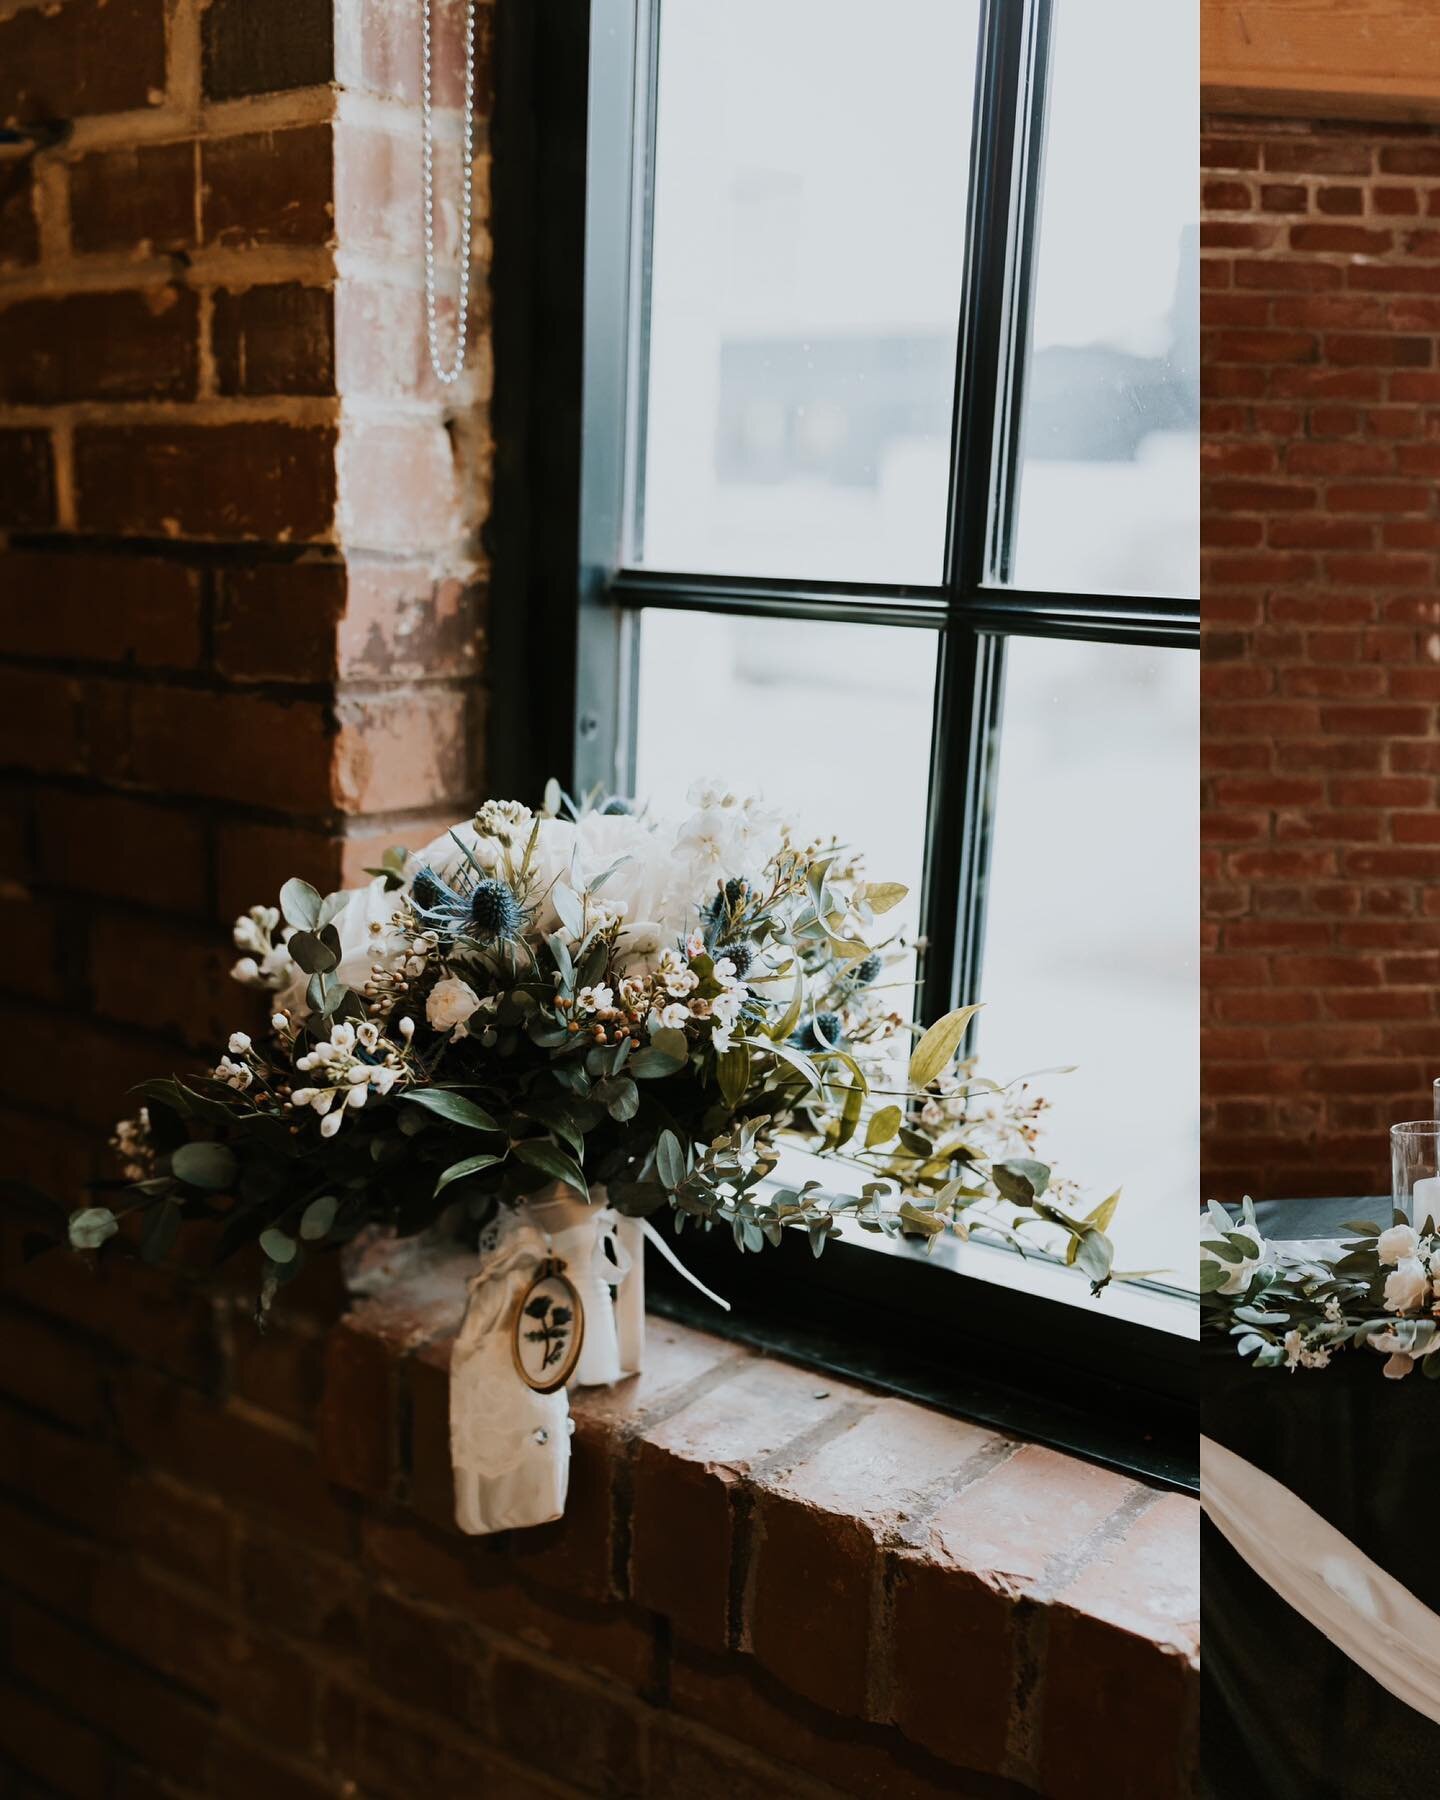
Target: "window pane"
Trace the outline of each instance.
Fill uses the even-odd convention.
[[[983,975],[982,1063],[999,1080],[1047,1065],[1076,1065],[1074,1073],[1044,1077],[1034,1085],[1051,1099],[1042,1142],[1057,1169],[1084,1184],[1088,1208],[1120,1186],[1124,1191],[1113,1229],[1121,1270],[1161,1269],[1188,1288],[1196,1282],[1193,1218],[1198,1185],[1198,658],[1186,651],[1014,638],[1008,644]]]
[[[928,631],[884,626],[749,618],[652,610],[642,615],[636,792],[664,816],[685,817],[687,789],[700,777],[717,776],[740,793],[760,793],[804,834],[836,836],[863,852],[872,879],[904,882],[911,895],[884,923],[915,927],[921,890],[938,635]]]
[[[978,0],[891,0],[882,31],[867,0],[663,0],[660,39],[646,442],[634,554],[651,567],[727,573],[938,582],[942,569],[955,361],[962,274]]]
[[[1031,347],[1026,367],[1019,507],[1013,578],[1018,585],[1041,590],[1188,597],[1198,596],[1198,26],[1195,0],[1102,0],[1102,4],[1057,6]]]

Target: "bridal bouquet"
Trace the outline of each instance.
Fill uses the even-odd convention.
[[[642,1365],[644,1238],[675,1260],[649,1215],[729,1230],[739,1251],[758,1251],[800,1229],[818,1256],[847,1217],[867,1231],[935,1240],[974,1231],[1063,1253],[1100,1288],[1111,1278],[1113,1196],[1084,1216],[1031,1152],[1040,1102],[981,1078],[958,1056],[974,1006],[960,1007],[921,1032],[908,1022],[908,947],[882,924],[906,890],[868,878],[857,855],[838,844],[803,840],[755,801],[703,786],[679,825],[653,820],[621,801],[573,805],[552,785],[542,810],[496,800],[415,855],[393,850],[365,888],[323,896],[300,879],[235,923],[236,979],[264,995],[269,1030],[237,1031],[208,1075],[143,1083],[144,1108],[115,1133],[126,1176],[122,1196],[70,1216],[70,1243],[100,1249],[137,1213],[140,1254],[160,1260],[187,1221],[210,1221],[220,1258],[256,1241],[262,1254],[260,1315],[313,1248],[337,1246],[376,1226],[406,1237],[440,1225],[480,1247],[468,1309],[451,1360],[451,1420],[458,1523],[474,1533],[558,1518],[569,1474],[567,1384],[609,1384]],[[785,1141],[851,1165],[844,1187],[777,1179]]]
[[[905,953],[880,923],[906,890],[866,878],[858,857],[834,844],[803,842],[757,803],[709,786],[692,792],[693,813],[677,826],[654,821],[622,802],[572,806],[553,787],[541,812],[498,800],[412,857],[394,850],[366,888],[323,896],[299,879],[284,885],[280,910],[258,905],[236,923],[237,980],[268,995],[269,1034],[235,1033],[209,1076],[146,1082],[143,1111],[116,1129],[128,1184],[124,1197],[71,1216],[70,1242],[92,1249],[117,1232],[120,1214],[139,1210],[141,1253],[160,1259],[186,1221],[218,1218],[220,1256],[256,1239],[264,1255],[261,1309],[315,1246],[336,1246],[374,1223],[417,1234],[454,1204],[475,1228],[559,1182],[583,1199],[598,1187],[622,1217],[659,1212],[729,1229],[739,1250],[757,1251],[802,1228],[818,1256],[845,1215],[869,1231],[932,1238],[983,1226],[1023,1248],[1027,1229],[1055,1238],[1098,1288],[1111,1276],[1110,1200],[1082,1219],[1049,1188],[1049,1168],[1029,1155],[1037,1107],[955,1061],[974,1006],[956,1010],[916,1036],[885,974]],[[859,1167],[845,1191],[769,1183],[786,1138]]]
[[[1389,1227],[1367,1220],[1346,1223],[1351,1240],[1267,1243],[1258,1230],[1252,1201],[1245,1199],[1239,1220],[1212,1200],[1202,1230],[1200,1280],[1205,1329],[1234,1338],[1238,1355],[1251,1358],[1255,1368],[1320,1369],[1344,1348],[1365,1346],[1386,1356],[1384,1375],[1402,1379],[1419,1364],[1429,1378],[1440,1376],[1440,1236],[1417,1232],[1398,1211]]]

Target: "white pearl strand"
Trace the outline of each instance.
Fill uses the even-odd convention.
[[[473,213],[474,52],[475,0],[467,0],[461,223],[458,310],[454,358],[447,368],[439,356],[435,262],[431,17],[432,0],[421,0],[422,16],[424,232],[427,323],[429,356],[435,376],[443,384],[453,384],[462,373],[466,356]]]

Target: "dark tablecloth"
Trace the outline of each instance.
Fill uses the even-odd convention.
[[[1204,1530],[1202,1583],[1203,1791],[1214,1800],[1388,1800],[1395,1795],[1432,1791],[1440,1777],[1440,1728],[1388,1694],[1274,1593],[1206,1522]],[[1223,1342],[1205,1341],[1202,1420],[1205,1433],[1287,1486],[1431,1608],[1440,1613],[1440,1556],[1429,1520],[1433,1497],[1440,1493],[1440,1385],[1416,1372],[1399,1383],[1384,1379],[1378,1354],[1348,1352],[1325,1372],[1252,1371]],[[1270,1203],[1257,1207],[1257,1223],[1268,1238],[1337,1236],[1344,1220],[1388,1221],[1389,1200],[1340,1199]]]

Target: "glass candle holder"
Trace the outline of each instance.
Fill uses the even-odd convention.
[[[1433,1084],[1433,1113],[1436,1124],[1440,1126],[1440,1077],[1437,1077]]]
[[[1402,1212],[1416,1230],[1423,1230],[1428,1220],[1440,1227],[1440,1125],[1433,1120],[1396,1123],[1391,1129],[1393,1203],[1397,1212]]]

